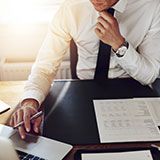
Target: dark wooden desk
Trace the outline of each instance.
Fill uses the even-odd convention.
[[[73,160],[74,154],[77,150],[81,149],[88,150],[98,150],[119,149],[123,149],[132,148],[130,149],[139,148],[149,148],[151,143],[130,143],[108,144],[100,144],[98,132],[95,115],[94,113],[93,102],[94,99],[112,99],[123,98],[146,97],[155,97],[159,95],[148,86],[143,86],[135,80],[131,79],[113,79],[102,83],[88,80],[80,81],[55,81],[53,86],[49,94],[44,103],[45,107],[45,113],[44,130],[43,135],[50,138],[74,145],[73,149],[68,155],[65,159]]]

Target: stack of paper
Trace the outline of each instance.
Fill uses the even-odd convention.
[[[151,154],[149,150],[145,150],[147,151],[142,151],[126,152],[109,153],[105,153],[89,154],[82,154],[82,160],[153,160]]]
[[[158,128],[153,119],[151,111],[148,106],[144,100],[129,99],[127,100],[94,100],[94,104],[96,115],[99,133],[101,142],[103,143],[122,142],[145,141],[159,141],[160,139],[160,132]]]

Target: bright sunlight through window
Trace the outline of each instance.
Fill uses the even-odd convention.
[[[46,20],[48,20],[48,16],[51,16],[53,11],[54,11],[54,6],[58,5],[64,0],[0,0],[0,19],[1,23],[14,24],[21,24],[30,23],[34,23]]]

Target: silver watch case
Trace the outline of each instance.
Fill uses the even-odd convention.
[[[127,51],[128,50],[128,46],[129,46],[128,42],[125,41],[121,47],[115,52],[118,58],[119,57],[123,57]]]

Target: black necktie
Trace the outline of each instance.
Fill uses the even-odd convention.
[[[102,42],[101,40],[100,42],[99,50],[98,54],[97,63],[95,71],[94,79],[97,80],[106,80],[108,77],[109,66],[110,62],[111,46]],[[108,12],[112,15],[114,15],[114,9],[111,8],[106,11]]]

